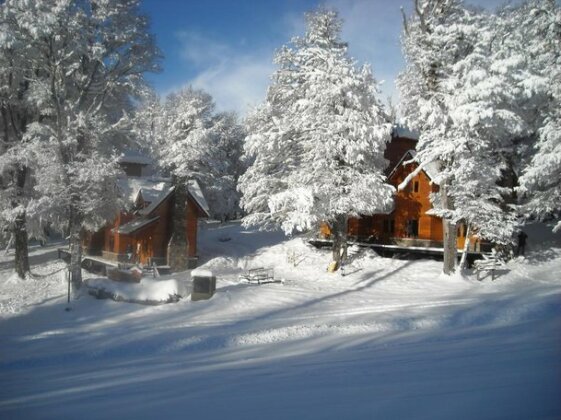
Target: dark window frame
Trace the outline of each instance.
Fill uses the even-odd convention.
[[[384,233],[388,233],[392,234],[395,233],[395,220],[393,219],[385,219],[383,222],[383,229]]]

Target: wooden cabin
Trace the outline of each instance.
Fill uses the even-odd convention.
[[[388,182],[396,188],[393,210],[388,213],[349,219],[348,226],[348,236],[359,241],[383,244],[390,244],[402,246],[435,247],[439,248],[443,247],[443,231],[442,220],[438,217],[427,214],[432,207],[430,200],[430,193],[438,193],[439,187],[435,180],[438,170],[437,164],[430,165],[416,175],[403,191],[397,191],[397,186],[410,174],[418,168],[417,163],[410,162],[414,157],[417,140],[413,133],[394,130],[391,141],[387,146],[384,156],[389,162],[386,172]],[[457,234],[457,245],[459,249],[463,248],[465,240],[465,226],[459,226]],[[470,241],[470,250],[479,250],[480,244],[473,236]],[[321,231],[322,236],[328,236],[330,231],[324,226]]]
[[[116,217],[114,221],[97,232],[87,232],[83,240],[85,255],[98,256],[107,260],[144,265],[173,265],[169,260],[169,249],[173,231],[175,188],[171,184],[170,179],[143,175],[150,162],[137,160],[137,162],[120,162],[126,176],[119,179],[119,187],[125,199],[126,205]],[[186,232],[187,243],[185,249],[189,268],[195,268],[197,261],[197,234],[198,218],[209,217],[209,208],[197,182],[191,179],[186,187],[187,203],[185,210]]]

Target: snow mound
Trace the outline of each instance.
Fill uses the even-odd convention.
[[[67,286],[66,277],[65,264],[59,261],[55,261],[31,268],[33,275],[27,276],[26,279],[20,279],[13,270],[8,271],[4,277],[0,274],[0,318],[10,317],[30,311],[38,305],[43,304],[50,301],[54,302],[66,296]]]
[[[203,267],[209,271],[213,269],[214,268],[222,268],[226,267],[231,268],[236,266],[236,259],[227,257],[223,257],[219,256],[221,257],[216,257],[212,259],[205,263]],[[202,269],[197,269],[198,272]]]
[[[182,282],[175,279],[159,280],[143,278],[139,283],[122,283],[103,278],[92,278],[86,280],[85,283],[89,290],[89,293],[100,298],[110,298],[114,300],[134,303],[153,304],[176,302],[185,294],[185,288]]]

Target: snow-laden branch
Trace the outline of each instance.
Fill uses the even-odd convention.
[[[417,168],[406,176],[406,178],[398,185],[397,190],[397,191],[401,191],[405,189],[411,180],[424,170],[424,169],[430,162],[428,163],[418,163],[418,164]],[[404,164],[402,165],[406,165],[413,162],[417,162],[413,159],[402,163]]]

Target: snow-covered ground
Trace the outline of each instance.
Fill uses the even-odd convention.
[[[417,418],[432,419],[561,419],[561,240],[544,227],[531,229],[527,257],[510,261],[507,272],[495,280],[440,276],[441,263],[432,260],[385,259],[368,250],[357,256],[344,275],[326,273],[330,252],[309,247],[301,238],[286,240],[281,234],[245,231],[236,224],[209,225],[202,230],[200,250],[203,266],[218,275],[217,293],[211,300],[151,306],[102,300],[85,295],[71,303],[72,311],[65,311],[67,289],[61,263],[49,259],[55,247],[33,250],[33,272],[43,275],[22,282],[11,274],[8,256],[0,261],[0,418],[74,418],[327,419]],[[275,277],[285,279],[284,284],[251,285],[238,282],[238,275],[253,267],[275,268]],[[188,283],[187,273],[164,279]]]

